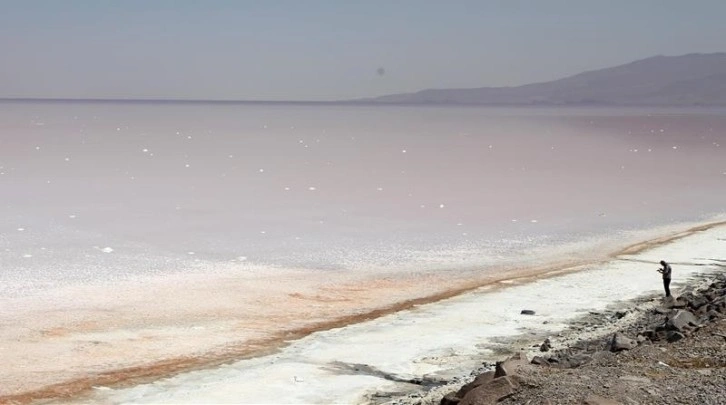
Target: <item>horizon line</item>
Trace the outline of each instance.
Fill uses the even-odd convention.
[[[251,99],[247,100],[243,99],[186,99],[182,98],[178,99],[172,98],[124,98],[102,97],[81,98],[67,97],[0,97],[0,102],[84,102],[118,102],[139,103],[143,102],[156,103],[217,103],[240,104],[328,104],[355,103],[357,100],[257,100]]]
[[[382,102],[375,99],[362,99],[327,101],[305,100],[245,100],[223,99],[171,99],[161,98],[157,99],[145,98],[67,98],[57,97],[49,98],[37,97],[0,97],[0,103],[91,103],[122,104],[202,104],[233,105],[257,105],[340,106],[380,106],[437,107],[502,107],[541,108],[566,107],[570,108],[577,107],[641,107],[664,108],[682,108],[686,107],[695,108],[721,108],[726,105],[720,104],[631,104],[599,102],[553,103],[534,102],[530,103],[465,103],[448,101],[444,102],[433,102],[429,101],[423,102]]]

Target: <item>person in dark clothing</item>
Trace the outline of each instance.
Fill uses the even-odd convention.
[[[670,265],[661,259],[660,263],[662,267],[657,270],[658,272],[662,274],[663,283],[666,297],[670,297],[671,295],[669,285],[670,287],[672,269]]]

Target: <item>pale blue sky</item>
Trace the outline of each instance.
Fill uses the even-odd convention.
[[[611,66],[659,54],[678,55],[687,53],[726,51],[726,1],[617,0],[603,1],[573,0],[388,1],[300,0],[279,1],[97,0],[0,0],[0,97],[143,98],[244,99],[269,100],[325,100],[355,98],[432,88],[500,86],[550,80],[591,69]],[[379,67],[385,68],[385,75],[376,74]]]

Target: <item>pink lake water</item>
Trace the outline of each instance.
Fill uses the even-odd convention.
[[[376,271],[394,275],[421,272],[454,272],[475,267],[483,270],[525,260],[536,261],[543,252],[586,239],[617,239],[620,232],[704,219],[724,211],[726,204],[726,110],[564,108],[544,109],[268,105],[2,102],[0,114],[0,296],[28,296],[54,287],[184,272],[192,266],[213,272],[234,263],[270,268],[297,268],[316,274]]]
[[[208,367],[266,353],[321,330],[329,330],[443,298],[521,276],[532,277],[575,264],[599,262],[623,246],[723,218],[726,197],[726,109],[514,108],[218,104],[186,103],[0,102],[0,358],[6,366],[0,378],[0,401],[27,402],[33,399],[67,397],[72,403],[94,387],[146,382],[182,371]],[[653,273],[655,262],[634,266]]]

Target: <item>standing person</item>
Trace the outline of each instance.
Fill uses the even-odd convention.
[[[662,268],[659,268],[657,271],[662,274],[663,283],[665,291],[666,297],[670,297],[671,295],[669,287],[671,280],[671,274],[672,270],[670,265],[661,259],[660,263],[662,266]]]

